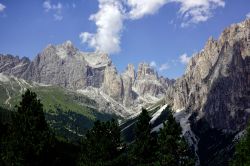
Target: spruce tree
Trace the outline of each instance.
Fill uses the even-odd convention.
[[[189,149],[189,148],[183,137],[181,136],[182,132],[182,130],[179,124],[179,123],[176,122],[172,112],[168,106],[165,111],[168,111],[168,116],[167,120],[164,124],[164,126],[160,131],[158,139],[159,148],[157,154],[158,159],[155,165],[160,166],[193,166],[194,164],[193,156]]]
[[[155,152],[157,147],[155,146],[157,145],[156,140],[151,133],[151,126],[150,121],[151,117],[149,115],[147,110],[146,109],[142,109],[142,111],[138,118],[137,123],[136,121],[135,136],[136,136],[135,140],[131,146],[130,149],[129,153],[130,163],[132,165],[152,165],[155,159]]]
[[[11,127],[9,131],[9,136],[5,146],[6,147],[5,151],[3,155],[3,160],[7,163],[11,165],[22,165],[29,166],[46,165],[47,163],[50,150],[52,143],[53,138],[46,123],[43,111],[43,107],[40,101],[37,97],[35,93],[28,90],[22,96],[22,100],[17,108],[17,112],[13,114],[12,119],[12,123]]]
[[[78,164],[81,166],[90,166],[88,165],[95,166],[108,166],[125,165],[125,162],[120,155],[121,155],[123,148],[121,141],[120,134],[120,129],[117,122],[113,119],[110,121],[104,122],[96,121],[94,124],[93,128],[88,131],[85,137],[82,142],[82,148],[80,156],[80,159]]]

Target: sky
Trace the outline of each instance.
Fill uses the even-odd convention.
[[[108,53],[119,72],[123,72],[126,68],[127,64],[131,63],[138,67],[139,62],[144,62],[148,63],[158,71],[159,75],[171,78],[179,78],[184,72],[187,64],[191,57],[202,49],[210,36],[217,39],[222,31],[231,24],[240,22],[250,17],[250,0],[0,0],[0,53],[7,54],[17,55],[21,57],[25,56],[32,59],[49,44],[61,44],[68,40],[72,41],[75,46],[82,51],[86,52],[98,51]]]

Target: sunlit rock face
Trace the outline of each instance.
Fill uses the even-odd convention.
[[[41,53],[35,58],[30,69],[26,79],[46,84],[58,85],[64,87],[72,89],[78,89],[90,86],[96,87],[100,88],[104,79],[104,71],[107,64],[111,63],[107,56],[103,54],[99,53],[84,53],[77,50],[72,44],[72,43],[67,41],[67,42],[57,46],[50,45]],[[93,59],[91,62],[91,58]]]
[[[210,126],[210,127],[220,129],[227,132],[233,132],[238,131],[244,128],[249,117],[250,109],[250,30],[250,20],[247,20],[241,23],[232,25],[224,30],[218,40],[210,38],[202,51],[192,57],[188,64],[184,76],[176,80],[174,86],[169,88],[166,97],[166,102],[172,105],[175,110],[184,108],[188,111],[198,113],[197,119],[204,118],[206,119]]]

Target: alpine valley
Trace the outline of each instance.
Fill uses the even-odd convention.
[[[176,80],[161,77],[148,63],[140,63],[136,69],[133,64],[129,64],[124,72],[119,73],[107,54],[99,52],[83,52],[78,49],[69,41],[59,45],[49,45],[32,60],[28,58],[9,55],[0,54],[0,106],[13,111],[27,88],[33,91],[38,95],[46,111],[46,120],[57,135],[73,141],[84,135],[88,129],[92,127],[95,120],[105,121],[113,118],[118,119],[124,139],[128,142],[134,141],[133,130],[142,107],[146,108],[152,117],[151,121],[154,131],[159,131],[166,119],[164,110],[168,105],[173,109],[175,119],[182,126],[182,133],[195,154],[196,160],[196,165],[228,165],[228,161],[232,158],[237,140],[244,134],[250,115],[250,19],[231,25],[224,30],[218,39],[209,38],[203,50],[193,56],[188,64],[184,75]]]

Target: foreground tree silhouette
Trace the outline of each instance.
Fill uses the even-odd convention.
[[[194,164],[194,159],[191,151],[190,151],[188,146],[183,137],[181,137],[181,132],[182,130],[180,125],[176,122],[172,112],[168,106],[164,111],[168,111],[168,116],[167,120],[164,124],[164,126],[160,131],[158,138],[159,150],[158,148],[157,157],[157,161],[154,165],[161,166],[193,166]]]
[[[113,119],[111,121],[103,122],[97,121],[94,123],[94,127],[88,131],[85,138],[83,139],[82,144],[82,148],[78,165],[83,166],[106,166],[126,165],[125,158],[121,155],[123,150],[123,146],[121,142],[120,135],[120,129],[117,122]]]
[[[23,165],[28,166],[47,165],[46,161],[49,161],[48,157],[51,150],[53,139],[46,122],[43,111],[43,107],[40,101],[37,97],[35,93],[28,90],[22,96],[22,100],[17,108],[17,113],[13,114],[11,127],[9,133],[8,141],[6,143],[6,148],[3,156],[3,160],[10,165]]]
[[[231,166],[250,166],[250,125],[249,125],[246,132],[247,132],[246,134],[239,142],[236,146],[236,150],[234,156],[234,157],[231,163]]]
[[[138,118],[136,125],[135,132],[136,137],[134,143],[131,145],[129,153],[130,163],[132,165],[152,165],[155,160],[155,153],[156,149],[157,141],[153,135],[151,133],[151,126],[150,121],[151,117],[149,115],[147,110],[146,109],[142,109],[142,111]]]

